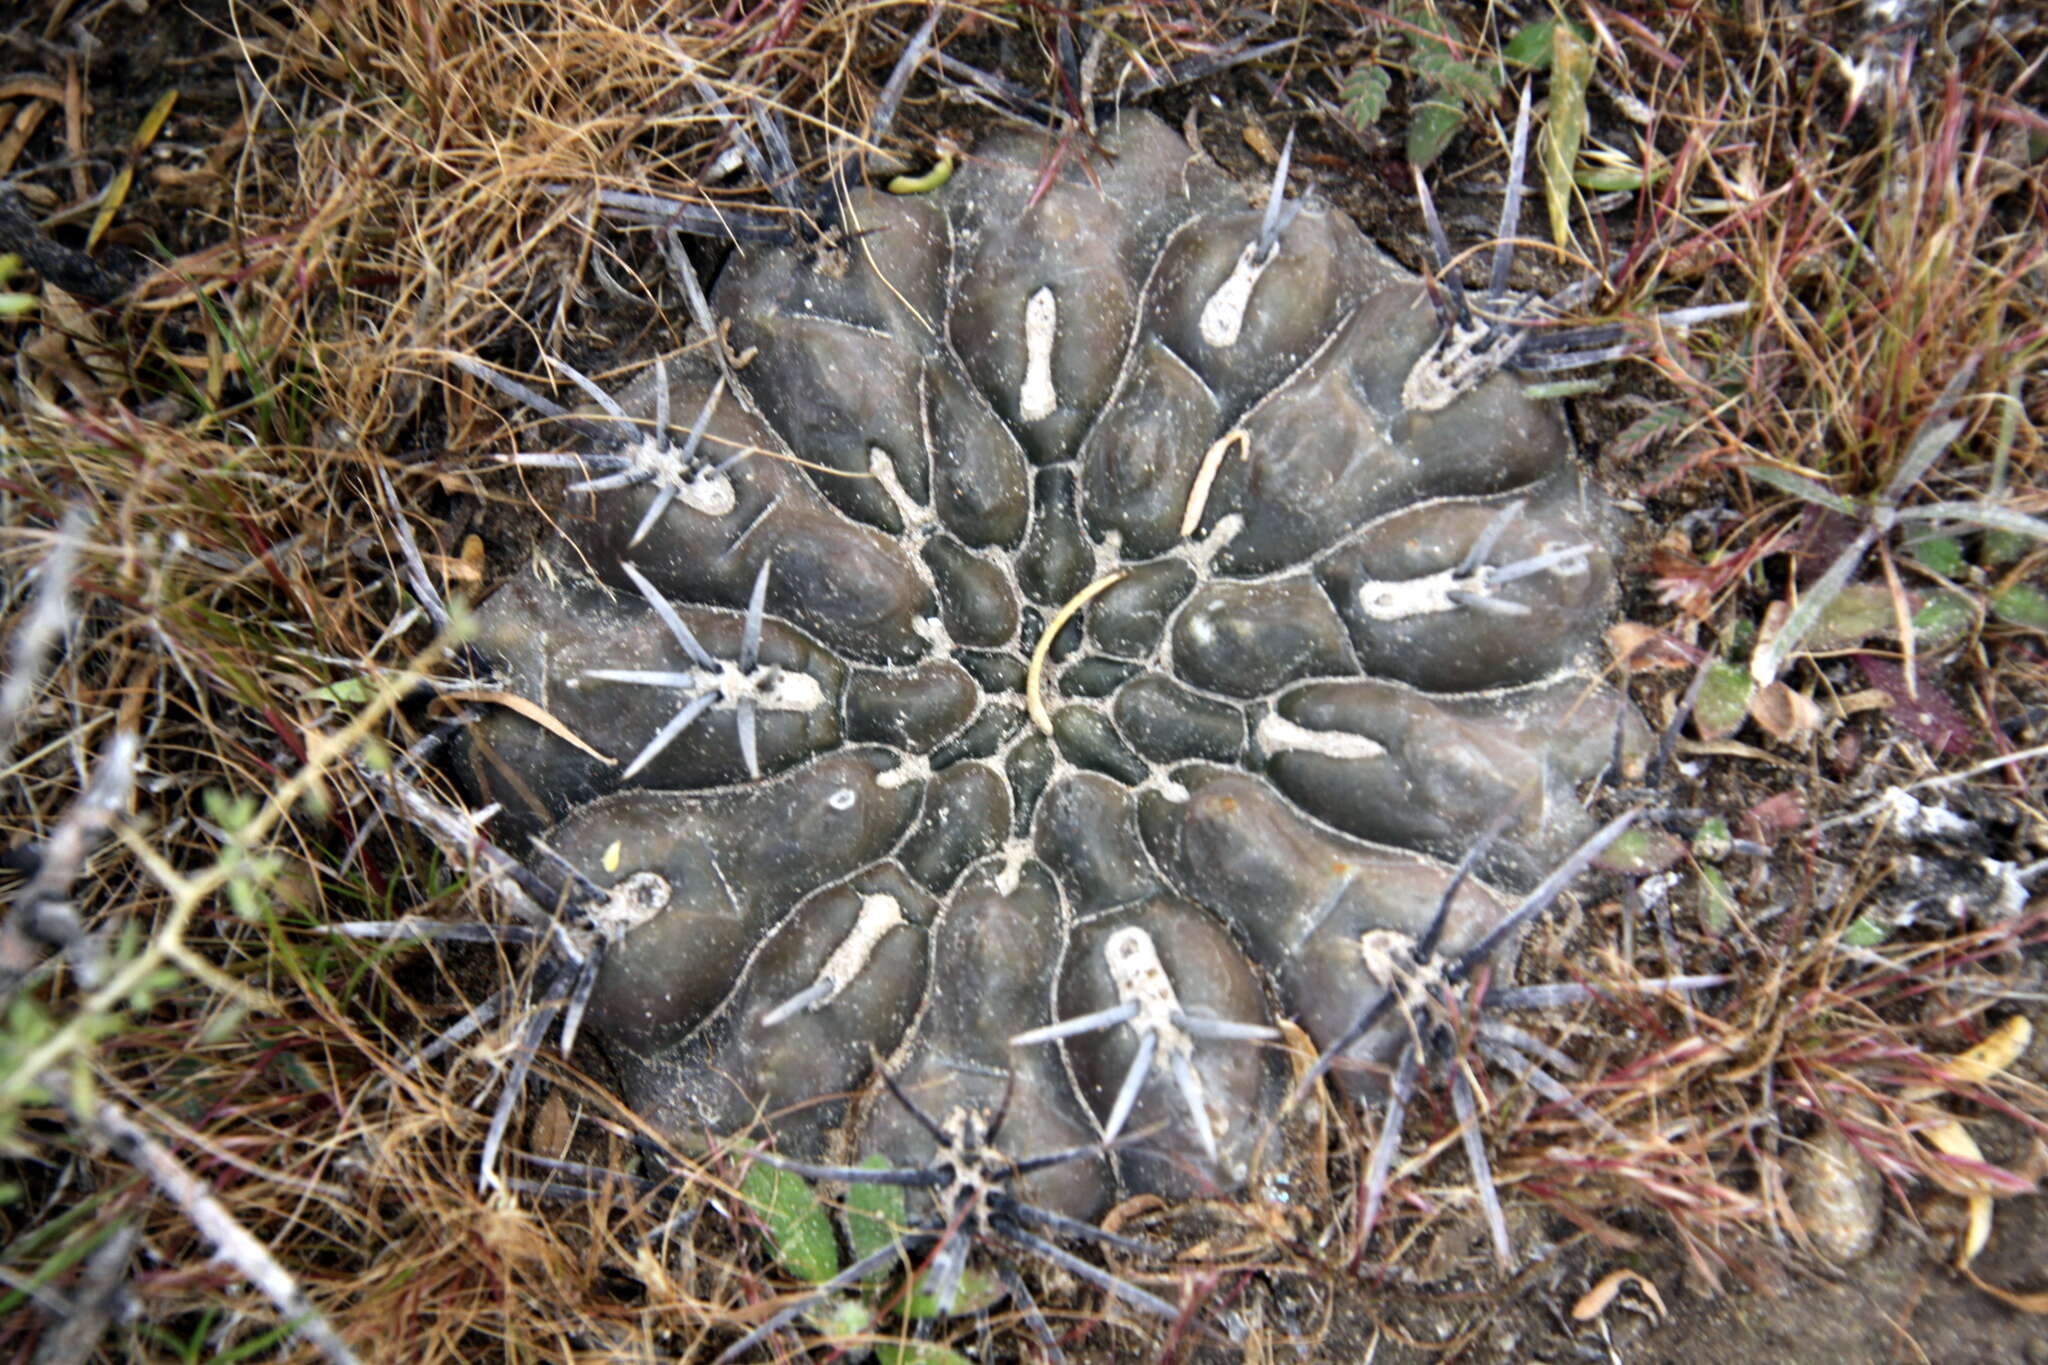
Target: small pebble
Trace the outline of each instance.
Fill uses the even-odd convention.
[[[1818,1133],[1793,1155],[1790,1185],[1791,1203],[1815,1251],[1834,1264],[1846,1265],[1870,1252],[1882,1227],[1884,1188],[1881,1174],[1857,1152],[1840,1130],[1830,1126]]]

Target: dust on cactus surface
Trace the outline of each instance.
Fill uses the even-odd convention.
[[[850,190],[820,238],[734,250],[708,296],[722,355],[649,368],[616,396],[593,389],[583,449],[509,457],[571,470],[558,543],[482,609],[478,647],[584,746],[502,708],[468,732],[465,765],[477,793],[596,889],[658,877],[666,906],[610,950],[588,1005],[632,1104],[678,1143],[765,1129],[792,1156],[926,1165],[938,1139],[875,1083],[879,1064],[927,1114],[992,1113],[1014,1085],[1004,1147],[1024,1155],[1143,1135],[1031,1175],[1023,1187],[1044,1208],[1089,1218],[1121,1191],[1182,1196],[1241,1188],[1289,1084],[1277,1019],[1294,1019],[1325,1049],[1393,982],[1373,945],[1421,938],[1440,912],[1459,859],[1498,812],[1512,812],[1476,876],[1454,889],[1438,941],[1452,957],[1476,944],[1592,825],[1575,793],[1642,743],[1641,722],[1588,666],[1613,596],[1608,505],[1584,477],[1559,414],[1501,371],[1427,408],[1411,392],[1445,329],[1421,286],[1325,204],[1231,181],[1158,119],[1128,112],[1045,184],[1042,139],[996,134],[930,194]],[[1349,1046],[1335,1075],[1359,1099],[1379,1093],[1409,1023],[1391,1013]]]

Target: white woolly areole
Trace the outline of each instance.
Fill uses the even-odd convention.
[[[1177,805],[1185,804],[1192,797],[1189,788],[1174,779],[1164,770],[1154,766],[1140,783],[1132,789],[1133,793],[1157,792],[1166,800]]]
[[[1170,1056],[1174,1052],[1189,1053],[1192,1049],[1192,1038],[1173,1021],[1181,1011],[1176,992],[1148,932],[1134,925],[1117,930],[1104,942],[1102,953],[1121,1003],[1136,1003],[1139,1012],[1129,1022],[1135,1033],[1157,1033],[1161,1050]]]
[[[1200,320],[1200,334],[1206,343],[1215,348],[1229,348],[1237,342],[1255,285],[1271,261],[1277,258],[1277,252],[1269,253],[1264,260],[1259,259],[1258,242],[1253,241],[1246,244],[1232,272],[1210,297],[1203,309]]]
[[[1370,977],[1385,990],[1392,991],[1408,1010],[1427,992],[1444,981],[1444,960],[1437,957],[1419,965],[1414,959],[1415,937],[1395,929],[1367,930],[1359,936],[1359,950],[1362,964]]]
[[[877,787],[886,790],[894,790],[912,781],[929,780],[934,773],[928,756],[911,754],[900,757],[897,766],[878,775],[875,780]]]
[[[1456,568],[1408,580],[1365,580],[1358,586],[1357,599],[1363,612],[1377,620],[1388,621],[1451,611],[1467,605],[1499,614],[1527,615],[1528,607],[1500,597],[1500,586],[1541,572],[1560,578],[1576,577],[1588,572],[1588,559],[1594,549],[1590,544],[1560,545],[1546,543],[1539,553],[1506,565],[1481,564],[1465,573]]]
[[[643,871],[632,875],[610,889],[602,903],[592,909],[589,916],[591,927],[605,937],[614,938],[630,931],[651,920],[668,906],[673,895],[670,883],[657,873]]]
[[[718,708],[736,707],[742,700],[751,699],[760,710],[809,713],[826,704],[822,684],[809,674],[770,667],[759,667],[748,673],[732,661],[718,660],[719,671],[711,681],[719,695]]]
[[[1513,333],[1492,334],[1486,325],[1476,321],[1452,325],[1415,363],[1403,383],[1402,406],[1411,413],[1438,412],[1503,368],[1514,352]]]
[[[730,478],[722,471],[707,469],[681,484],[678,490],[678,499],[691,509],[708,516],[723,517],[733,512],[737,504],[736,492]]]
[[[1234,540],[1243,527],[1244,521],[1240,513],[1230,512],[1219,518],[1206,538],[1199,540],[1188,539],[1180,542],[1173,551],[1200,574],[1211,573],[1214,559]]]
[[[1369,976],[1383,988],[1392,988],[1401,974],[1415,941],[1410,935],[1391,929],[1375,929],[1361,933],[1359,940],[1360,958]]]
[[[1204,1149],[1211,1160],[1219,1160],[1215,1138],[1230,1129],[1231,1115],[1221,1111],[1207,1094],[1200,1073],[1192,1064],[1193,1036],[1177,1021],[1184,1017],[1178,997],[1149,933],[1134,925],[1115,931],[1104,943],[1102,953],[1121,1003],[1136,1006],[1136,1013],[1128,1024],[1141,1038],[1149,1034],[1180,1090]]]
[[[904,521],[907,530],[914,532],[925,531],[937,526],[937,517],[931,508],[919,504],[909,494],[899,479],[893,456],[879,446],[870,448],[869,455],[870,472],[876,478]]]
[[[900,904],[892,895],[878,893],[864,896],[854,925],[821,967],[818,977],[820,983],[831,982],[827,995],[808,1006],[814,1011],[828,1004],[853,982],[866,965],[879,941],[891,930],[905,923]]]
[[[1052,414],[1058,403],[1052,375],[1052,354],[1057,324],[1057,304],[1050,286],[1041,286],[1030,298],[1027,304],[1025,320],[1026,373],[1019,392],[1019,414],[1021,420],[1028,423],[1043,420]]]
[[[994,883],[999,894],[1005,896],[1014,895],[1021,884],[1022,871],[1036,856],[1036,848],[1029,839],[1012,837],[1005,841],[996,854],[1000,862],[994,873]]]
[[[941,660],[953,657],[953,643],[940,617],[911,617],[910,624],[911,630],[930,647],[934,658]]]
[[[681,460],[681,449],[653,437],[640,441],[625,453],[635,466],[648,471],[654,483],[674,490],[678,500],[691,509],[708,516],[722,517],[733,512],[737,504],[736,492],[730,478],[722,471],[700,465],[695,458],[687,465]]]
[[[1382,745],[1366,736],[1339,730],[1318,730],[1302,726],[1270,710],[1260,721],[1256,737],[1261,748],[1269,754],[1293,751],[1314,753],[1340,760],[1364,760],[1383,757],[1387,752]]]
[[[765,1012],[758,1020],[762,1028],[774,1028],[801,1012],[816,1012],[830,1005],[854,981],[867,964],[877,944],[892,929],[905,923],[898,900],[886,893],[864,895],[854,926],[823,964],[811,985]]]
[[[1454,570],[1445,570],[1435,574],[1409,580],[1365,580],[1357,589],[1357,598],[1362,610],[1375,620],[1392,621],[1455,610],[1459,604],[1450,595],[1456,591],[1482,590],[1484,569],[1472,574],[1461,576]]]

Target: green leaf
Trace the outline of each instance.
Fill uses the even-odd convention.
[[[1960,594],[1938,591],[1931,594],[1928,601],[1912,617],[1916,648],[1932,650],[1944,648],[1962,639],[1967,633],[1973,621],[1973,615],[1966,600]]]
[[[1718,936],[1726,932],[1734,921],[1735,902],[1719,869],[1711,865],[1703,865],[1699,867],[1702,888],[1700,907],[1703,924],[1709,932]]]
[[[230,833],[240,830],[255,818],[260,805],[252,795],[237,795],[218,788],[208,787],[202,791],[202,806],[209,819]]]
[[[1889,938],[1893,931],[1892,927],[1869,915],[1860,915],[1845,928],[1840,937],[1841,942],[1851,946],[1868,948],[1877,946]]]
[[[1694,722],[1700,738],[1710,740],[1727,738],[1740,728],[1746,718],[1753,682],[1745,670],[1722,659],[1710,666],[1695,703]]]
[[[763,1223],[776,1259],[791,1273],[813,1284],[832,1279],[839,1269],[838,1249],[831,1224],[810,1185],[800,1177],[757,1161],[749,1164],[740,1183],[740,1193]]]
[[[38,298],[30,294],[0,288],[0,318],[24,317],[39,306]],[[16,253],[0,253],[0,286],[5,286],[12,277],[24,269],[23,258]]]
[[[825,1304],[806,1313],[804,1318],[827,1341],[840,1342],[869,1333],[875,1325],[875,1312],[867,1305],[854,1297],[827,1299]]]
[[[1859,644],[1895,625],[1896,615],[1888,588],[1880,584],[1864,582],[1844,585],[1815,618],[1805,640],[1808,649],[1824,651],[1841,649]]]
[[[1428,6],[1410,5],[1397,10],[1396,15],[1406,26],[1398,31],[1413,45],[1420,56],[1448,56],[1452,54],[1447,40],[1451,30],[1446,22]]]
[[[1674,405],[1657,410],[1636,420],[1614,437],[1612,443],[1616,453],[1625,456],[1642,455],[1659,441],[1682,427],[1687,415]]]
[[[853,1259],[859,1261],[900,1240],[908,1223],[904,1190],[900,1187],[853,1181],[849,1186],[845,1200],[844,1220]],[[882,1170],[890,1167],[888,1159],[877,1152],[861,1163],[862,1169]],[[873,1283],[885,1278],[893,1270],[885,1263],[864,1277],[864,1282]]]
[[[1551,57],[1553,31],[1559,26],[1560,20],[1553,18],[1527,23],[1517,30],[1503,49],[1501,55],[1506,61],[1520,66],[1531,67],[1547,64]]]
[[[1356,129],[1362,132],[1374,126],[1382,115],[1387,105],[1391,88],[1391,78],[1383,66],[1367,63],[1353,70],[1340,87],[1343,113]]]
[[[998,1278],[970,1267],[963,1270],[952,1316],[969,1316],[978,1314],[1001,1300],[1007,1291]],[[908,1320],[934,1319],[942,1316],[936,1298],[924,1289],[924,1277],[920,1276],[907,1299],[903,1312]]]
[[[1580,188],[1592,193],[1599,194],[1639,190],[1646,181],[1640,166],[1625,165],[1621,166],[1583,166],[1574,171],[1574,183]],[[1661,166],[1652,179],[1662,181],[1665,173]]]
[[[2048,633],[2048,595],[2030,584],[2018,583],[2000,590],[1991,596],[1990,605],[1992,612],[2002,620],[2037,632]]]
[[[304,694],[307,699],[359,705],[368,703],[371,699],[371,691],[367,683],[360,676],[341,680],[329,685],[312,689]]]
[[[1909,548],[1914,559],[1935,573],[1948,578],[1955,578],[1965,571],[1965,559],[1962,544],[1954,537],[1937,535],[1912,543]]]
[[[1442,93],[1453,96],[1469,106],[1482,106],[1491,104],[1498,94],[1498,84],[1492,75],[1477,66],[1443,55],[1429,54],[1417,58],[1414,64],[1418,76]]]
[[[1875,582],[1859,582],[1844,586],[1815,620],[1805,639],[1805,649],[1816,652],[1850,648],[1874,637],[1896,638],[1899,633],[1898,613],[1889,586]],[[1964,635],[1972,619],[1968,605],[1959,595],[1941,591],[1929,593],[1907,591],[1917,649],[1941,648]]]
[[[237,875],[231,878],[225,887],[231,907],[239,917],[248,922],[258,922],[264,918],[267,908],[267,900],[260,889],[249,878]]]
[[[1685,846],[1677,837],[1665,831],[1645,828],[1639,825],[1626,831],[1595,859],[1595,865],[1605,870],[1635,876],[1651,875],[1668,869],[1684,856]]]
[[[1554,242],[1562,249],[1571,241],[1570,214],[1573,195],[1573,172],[1587,125],[1585,97],[1595,63],[1593,48],[1568,25],[1559,24],[1552,31],[1550,110],[1539,140],[1538,153],[1544,176],[1545,194]]]
[[[1980,545],[1980,559],[1985,566],[1994,568],[2006,566],[2017,562],[2032,550],[2033,543],[2030,537],[2010,531],[1992,529],[1985,532]]]
[[[1465,117],[1463,105],[1452,96],[1435,96],[1412,107],[1406,144],[1407,159],[1418,169],[1426,169],[1444,152],[1463,124]]]

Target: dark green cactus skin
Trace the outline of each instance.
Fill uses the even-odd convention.
[[[602,764],[508,710],[477,726],[466,762],[476,786],[602,886],[652,870],[672,886],[670,909],[613,948],[591,1007],[633,1104],[682,1141],[765,1123],[792,1156],[925,1162],[934,1140],[874,1086],[877,1055],[929,1113],[996,1104],[1015,1076],[1004,1148],[1024,1155],[1093,1141],[1142,1038],[1135,1022],[1026,1047],[1011,1036],[1134,998],[1105,963],[1114,934],[1142,930],[1185,1016],[1259,1023],[1290,1017],[1327,1045],[1381,989],[1360,946],[1367,931],[1421,932],[1478,828],[1514,808],[1495,853],[1454,902],[1443,950],[1472,944],[1513,902],[1491,887],[1524,884],[1591,828],[1573,794],[1641,724],[1585,669],[1613,592],[1604,500],[1583,480],[1558,415],[1498,374],[1436,413],[1403,411],[1403,381],[1439,331],[1422,289],[1335,212],[1306,205],[1259,269],[1260,209],[1156,119],[1128,115],[1034,201],[1046,150],[1032,138],[994,138],[936,194],[849,193],[842,244],[737,251],[710,296],[736,367],[709,418],[703,451],[729,465],[716,496],[678,499],[631,545],[659,483],[567,498],[552,570],[508,584],[482,610],[482,645],[520,690],[617,762]],[[1156,1133],[1114,1157],[1051,1167],[1024,1187],[1043,1206],[1088,1217],[1121,1187],[1178,1194],[1238,1186],[1288,1073],[1276,1045],[1166,1032],[1130,1123]],[[724,696],[628,782],[622,769],[678,708],[675,693],[584,676],[592,669],[693,667],[621,565],[645,575],[717,660],[738,657],[750,589],[770,565],[758,676],[781,671],[783,704],[755,707],[758,777],[744,763],[737,693]],[[645,423],[666,383],[673,426],[687,428],[717,382],[709,367],[649,375],[618,401]],[[1064,605],[1098,587],[1044,650],[1043,727],[1030,716],[1029,661]],[[817,984],[836,950],[858,938],[845,981]],[[1208,1113],[1210,1144],[1195,1131],[1183,1070]],[[1385,1058],[1385,1029],[1354,1054]]]

